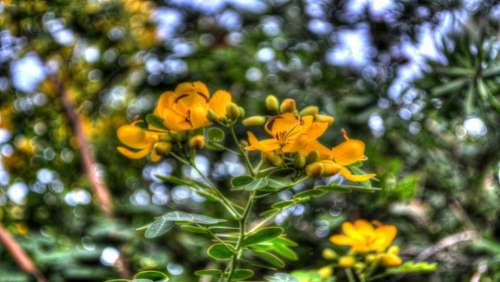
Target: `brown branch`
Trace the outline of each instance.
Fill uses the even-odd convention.
[[[90,182],[95,195],[100,207],[105,214],[109,217],[113,217],[113,209],[111,197],[108,189],[97,172],[97,165],[89,143],[85,135],[80,115],[75,111],[74,104],[69,95],[68,91],[62,88],[62,104],[70,121],[73,132],[77,139],[78,147],[86,174]]]
[[[425,260],[445,249],[453,246],[463,242],[470,241],[477,239],[479,236],[476,231],[470,230],[465,231],[448,236],[442,239],[432,246],[424,250],[417,256],[416,260],[421,261]]]
[[[61,95],[62,104],[70,123],[74,135],[76,136],[78,149],[85,172],[90,183],[99,206],[104,213],[108,218],[113,219],[114,217],[112,197],[107,186],[103,181],[100,176],[97,169],[97,164],[89,142],[83,128],[82,120],[79,114],[75,109],[75,105],[71,98],[69,93],[60,81],[58,84]],[[130,273],[127,267],[124,257],[120,255],[114,266],[123,278],[130,278]]]
[[[48,281],[43,275],[37,268],[31,259],[18,243],[17,243],[12,235],[0,224],[0,240],[6,248],[13,258],[17,264],[23,271],[28,273],[34,276],[38,282],[46,282]]]

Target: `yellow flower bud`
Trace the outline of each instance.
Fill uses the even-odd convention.
[[[263,116],[252,116],[247,118],[242,121],[242,124],[247,127],[259,126],[263,125],[266,121],[266,118]]]
[[[310,176],[318,177],[324,174],[324,168],[323,164],[319,162],[316,162],[311,164],[306,167],[306,173],[309,177]]]
[[[391,254],[395,254],[395,255],[399,254],[400,250],[398,246],[394,245],[390,247],[387,252]]]
[[[276,113],[279,111],[279,100],[273,95],[268,95],[265,100],[266,109],[271,112]]]
[[[337,254],[333,249],[327,248],[323,250],[322,253],[323,258],[327,259],[328,260],[332,260],[336,258],[337,258]]]
[[[171,152],[172,148],[172,147],[171,143],[167,142],[159,142],[155,144],[154,149],[158,155],[162,156],[166,156]]]
[[[321,114],[317,114],[315,117],[315,121],[320,122],[324,122],[328,123],[328,126],[331,126],[334,122],[334,117],[327,115]]]
[[[338,263],[339,266],[345,268],[353,267],[356,262],[355,258],[351,256],[343,256],[339,258]]]
[[[299,154],[295,154],[294,159],[294,166],[297,168],[302,168],[304,167],[306,163],[306,159],[303,155]]]
[[[296,102],[294,99],[288,98],[281,103],[280,108],[280,112],[283,113],[294,112],[296,109]]]
[[[308,106],[306,107],[300,111],[300,115],[303,116],[307,116],[309,115],[314,116],[318,115],[319,111],[319,108],[316,106]]]
[[[366,258],[366,262],[371,263],[376,262],[374,261],[378,261],[379,257],[379,256],[373,254],[369,254],[364,258]]]
[[[278,167],[282,166],[284,161],[283,160],[279,155],[273,152],[266,152],[264,153],[263,153],[265,161],[266,160],[274,166]]]
[[[366,264],[365,264],[361,262],[357,262],[354,264],[354,268],[359,271],[363,271],[366,267]]]
[[[306,163],[308,164],[316,162],[320,157],[320,153],[317,151],[313,151],[309,153],[306,158]]]
[[[205,137],[202,135],[197,135],[193,137],[189,140],[189,146],[192,148],[198,149],[202,149],[205,145]]]
[[[320,268],[318,271],[319,276],[322,278],[328,278],[332,276],[333,270],[331,266],[327,266]]]
[[[230,103],[227,107],[227,117],[231,120],[235,120],[239,118],[241,113],[240,110],[239,106],[234,103]]]

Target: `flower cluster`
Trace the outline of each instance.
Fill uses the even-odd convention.
[[[157,161],[171,152],[174,144],[184,148],[187,144],[189,148],[199,149],[205,146],[205,138],[200,129],[211,125],[211,120],[226,121],[229,115],[233,118],[238,116],[239,108],[233,103],[229,92],[222,90],[218,90],[211,97],[207,87],[203,82],[184,82],[177,86],[174,91],[167,91],[159,97],[153,114],[147,117],[147,126],[142,126],[144,121],[135,121],[130,124],[122,126],[117,131],[118,139],[128,147],[118,146],[117,150],[128,158],[137,159],[143,158],[149,155],[152,161]]]
[[[295,100],[287,98],[280,105],[277,98],[271,95],[266,98],[267,109],[276,114],[268,117],[260,116],[252,116],[242,121],[245,126],[263,126],[265,132],[271,137],[259,141],[252,132],[248,132],[248,140],[249,144],[244,150],[252,151],[256,150],[262,152],[264,158],[276,166],[286,166],[286,160],[292,160],[295,166],[305,166],[305,173],[310,176],[330,176],[338,174],[353,182],[362,182],[370,180],[376,174],[353,174],[348,167],[366,160],[365,152],[365,145],[362,141],[349,138],[346,132],[342,131],[344,142],[330,149],[322,144],[318,140],[334,122],[333,117],[319,113],[318,106],[309,106],[300,111],[296,107]]]
[[[397,233],[397,228],[393,225],[386,225],[377,221],[370,222],[360,219],[353,222],[344,222],[342,225],[343,234],[337,234],[330,237],[330,241],[334,244],[342,246],[350,246],[350,252],[346,255],[338,258],[338,264],[340,267],[347,268],[355,267],[358,271],[362,271],[366,268],[373,268],[377,266],[393,267],[397,267],[402,264],[402,260],[399,256],[399,247],[392,245]]]

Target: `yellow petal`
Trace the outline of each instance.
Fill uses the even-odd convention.
[[[175,93],[171,91],[167,91],[162,94],[158,99],[154,112],[154,114],[160,117],[165,118],[165,110],[169,109],[171,110],[173,106],[176,97],[177,97],[176,93]]]
[[[208,118],[207,117],[208,113],[208,109],[200,106],[199,106],[192,108],[190,112],[190,119],[192,127],[192,129],[194,129],[206,126],[209,124]]]
[[[151,145],[154,141],[154,137],[150,134],[144,129],[134,125],[125,125],[120,127],[117,131],[117,135],[119,140],[124,144],[132,148],[141,149]]]
[[[117,149],[120,153],[129,158],[134,159],[139,159],[145,157],[150,153],[151,149],[151,147],[145,148],[139,151],[135,152],[128,149],[120,146],[121,147],[117,147]]]
[[[344,222],[342,225],[342,229],[343,231],[346,235],[347,236],[355,240],[362,240],[363,238],[363,237],[357,230],[354,225],[350,222]]]
[[[278,141],[274,139],[267,139],[260,141],[258,140],[252,132],[248,132],[247,134],[250,145],[245,147],[244,149],[249,151],[254,150],[258,150],[263,152],[267,152],[279,149],[280,145]]]
[[[187,118],[180,115],[170,109],[166,109],[164,113],[165,113],[164,120],[165,126],[170,129],[176,131],[182,131],[187,130],[191,128],[191,124],[187,121]]]
[[[316,139],[323,135],[326,131],[328,127],[328,123],[324,122],[313,122],[309,128],[306,133],[311,139]]]
[[[197,82],[185,82],[178,85],[175,90],[176,93],[183,93],[181,94],[189,93],[193,93],[193,92],[199,95],[205,97],[208,101],[209,95],[209,91],[207,87],[204,83],[200,81],[195,81]]]
[[[352,245],[353,243],[353,239],[345,235],[334,235],[330,237],[330,241],[334,244],[339,245]]]
[[[215,113],[218,118],[221,118],[226,116],[226,110],[228,106],[232,101],[232,99],[230,93],[226,91],[222,90],[217,90],[212,97],[209,102],[209,106]]]
[[[354,182],[364,182],[369,180],[376,176],[376,174],[369,174],[355,175],[350,172],[347,168],[343,167],[341,167],[339,171],[340,174],[348,180]]]
[[[363,219],[359,219],[354,222],[354,225],[359,232],[366,235],[373,235],[375,229],[374,229],[372,224],[371,224],[367,221]]]
[[[361,140],[350,139],[332,148],[331,152],[334,160],[338,163],[342,165],[349,165],[359,161],[363,161],[365,158],[364,151],[365,153],[365,145]]]
[[[377,228],[376,228],[375,232],[377,239],[373,247],[382,252],[384,250],[391,245],[397,234],[397,228],[393,225],[383,225]]]

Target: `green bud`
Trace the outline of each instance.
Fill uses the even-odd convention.
[[[252,116],[247,118],[242,121],[242,124],[247,127],[259,126],[263,125],[266,121],[266,117],[262,116]]]
[[[235,120],[239,118],[241,113],[240,110],[239,106],[234,103],[232,103],[228,105],[226,110],[227,112],[227,117],[231,120]]]
[[[316,106],[308,106],[306,107],[300,111],[300,115],[303,116],[309,116],[307,115],[316,116],[319,112],[319,108]]]
[[[306,158],[302,155],[298,153],[294,155],[294,166],[297,168],[303,168],[306,164]]]
[[[268,95],[265,100],[266,109],[270,112],[275,113],[277,113],[279,110],[279,100],[273,95]]]
[[[319,160],[320,156],[320,155],[318,151],[313,151],[309,153],[306,158],[306,163],[309,164],[313,163]]]

